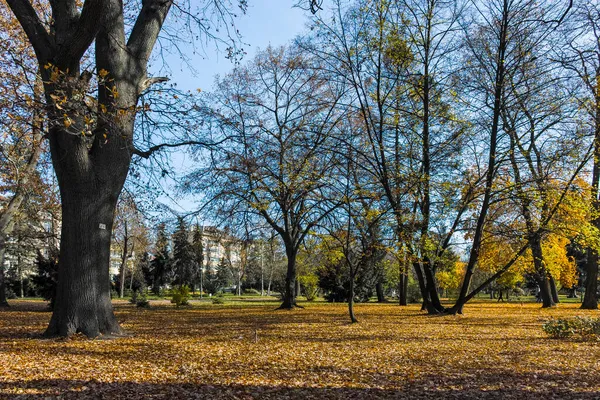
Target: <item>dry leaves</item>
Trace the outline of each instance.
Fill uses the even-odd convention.
[[[360,304],[355,307],[360,324],[348,325],[345,304],[309,304],[305,310],[274,311],[275,305],[205,306],[177,310],[169,306],[140,310],[122,302],[116,303],[117,316],[131,336],[114,340],[90,340],[80,337],[63,340],[44,340],[39,337],[51,314],[39,311],[45,306],[42,302],[14,301],[12,309],[0,311],[0,398],[126,398],[281,399],[457,398],[464,399],[496,398],[511,399],[542,398],[598,398],[600,390],[600,343],[560,341],[547,338],[541,329],[542,321],[551,316],[596,315],[566,304],[555,310],[541,310],[537,304],[513,304],[475,303],[467,306],[465,316],[428,317],[422,314],[417,306],[399,307],[393,304]]]

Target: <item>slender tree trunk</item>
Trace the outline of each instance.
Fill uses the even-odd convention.
[[[542,301],[542,307],[547,308],[557,306],[553,298],[549,274],[547,272],[543,262],[543,254],[541,244],[541,239],[537,235],[534,237],[529,239],[530,246],[532,253],[536,275],[540,289],[540,293]]]
[[[377,282],[376,285],[376,290],[377,298],[379,303],[383,303],[386,302],[386,301],[383,288],[383,283],[381,282]]]
[[[291,309],[296,305],[296,301],[295,297],[296,293],[296,250],[290,245],[286,244],[287,262],[287,269],[285,285],[283,296],[283,301],[279,309]]]
[[[5,276],[4,267],[4,263],[5,249],[4,242],[2,238],[0,238],[0,307],[7,307],[9,306],[6,295]]]
[[[586,267],[587,269],[586,273],[585,290],[581,307],[581,309],[590,309],[594,310],[598,309],[598,300],[597,296],[598,286],[598,255],[594,249],[588,249],[587,254],[588,258]]]
[[[558,304],[560,301],[558,296],[558,292],[557,288],[556,283],[552,275],[548,272],[548,278],[551,291],[551,295],[554,303]]]
[[[413,265],[418,282],[420,290],[422,297],[422,304],[421,311],[428,311],[428,313],[434,313],[431,304],[428,291],[426,287],[425,279],[419,262],[414,262]]]
[[[264,296],[265,293],[264,288],[264,259],[263,244],[261,241],[261,296]]]
[[[349,316],[352,323],[357,323],[358,321],[355,316],[353,307],[354,305],[354,274],[350,274],[352,275],[350,280],[348,304]]]
[[[488,162],[485,183],[485,188],[482,203],[477,221],[468,262],[458,298],[454,306],[446,312],[453,314],[462,314],[464,305],[468,301],[470,285],[479,256],[484,227],[491,199],[493,185],[496,169],[497,145],[500,117],[503,98],[502,96],[503,92],[506,72],[505,59],[509,22],[509,2],[504,0],[501,12],[502,16],[499,29],[499,42],[496,57],[494,91],[494,100],[492,120],[489,145]]]
[[[134,270],[132,270],[131,273],[129,285],[129,290],[131,291],[133,290],[133,286],[134,278],[136,271]],[[134,268],[135,270],[135,265]]]
[[[435,276],[432,268],[430,267],[428,258],[425,258],[425,262],[423,266],[424,273],[426,280],[426,289],[428,293],[431,309],[427,312],[437,314],[445,311],[445,308],[441,304],[439,296],[436,285]]]
[[[600,183],[600,79],[596,75],[595,112],[594,158],[593,162],[591,195],[592,199],[592,211],[595,216],[592,222],[596,228],[600,228],[600,217],[597,216],[600,212],[599,187]],[[598,309],[598,295],[599,255],[596,250],[588,247],[587,254],[585,292],[581,306],[581,309]]]
[[[200,275],[200,298],[204,297],[203,296],[203,284],[204,268],[205,267],[201,266]]]
[[[406,306],[407,304],[408,277],[405,270],[403,265],[400,273],[399,290],[399,305],[402,306]]]
[[[125,279],[125,269],[127,260],[128,244],[128,239],[127,220],[124,223],[124,234],[123,245],[119,275],[119,297],[122,298],[124,297]]]

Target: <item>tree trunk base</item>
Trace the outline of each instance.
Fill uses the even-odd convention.
[[[104,337],[108,338],[117,337],[122,337],[125,333],[120,326],[115,316],[111,305],[103,307],[97,306],[95,312],[84,312],[68,309],[55,308],[52,318],[48,327],[44,333],[44,337],[48,338],[59,337],[68,337],[77,333],[81,333],[90,338],[95,338]]]
[[[276,307],[276,311],[279,310],[291,310],[295,308],[303,309],[306,307],[298,305],[297,303],[288,304],[282,303],[277,309]]]

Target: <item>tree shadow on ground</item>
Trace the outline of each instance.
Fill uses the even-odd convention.
[[[550,399],[599,399],[598,392],[570,390],[568,385],[562,385],[561,376],[555,374],[535,375],[529,374],[491,373],[479,376],[460,377],[425,377],[419,380],[407,381],[396,389],[316,387],[263,386],[259,385],[224,385],[182,382],[166,383],[110,382],[53,379],[22,381],[0,381],[0,398],[23,399],[53,398],[68,399],[139,399],[143,398],[164,399],[330,399],[412,399],[416,400],[435,399],[501,399],[505,400]]]

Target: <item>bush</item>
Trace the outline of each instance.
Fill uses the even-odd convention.
[[[223,298],[224,297],[220,297],[216,296],[218,297],[214,297],[212,301],[213,304],[225,304],[225,302]]]
[[[319,287],[319,278],[317,275],[310,273],[312,274],[303,275],[299,276],[298,279],[302,289],[307,301],[314,301],[318,295]]]
[[[172,298],[171,303],[175,303],[178,308],[183,305],[187,305],[189,304],[190,294],[190,289],[187,285],[182,285],[172,290]]]
[[[588,340],[592,339],[600,340],[600,318],[580,317],[576,317],[571,319],[564,319],[560,318],[556,319],[550,319],[543,324],[542,328],[550,337],[558,339],[568,338],[574,336]]]
[[[137,307],[144,308],[150,308],[150,306],[149,302],[147,298],[146,291],[142,291],[139,295],[135,303]],[[138,292],[133,292],[136,293]]]
[[[143,308],[149,308],[150,306],[148,299],[147,300],[146,288],[142,288],[140,291],[136,290],[133,291],[131,296],[130,303],[134,304],[138,307]]]
[[[245,289],[243,292],[244,295],[260,295],[260,293],[259,291],[255,289],[249,288],[250,289]]]
[[[18,296],[16,294],[10,287],[5,287],[5,292],[6,298],[10,300],[11,299],[17,299]]]
[[[58,251],[51,251],[48,258],[44,257],[41,253],[38,253],[37,260],[37,274],[32,277],[32,280],[37,289],[38,294],[47,301],[49,301],[49,308],[53,309],[57,284],[58,272]]]

